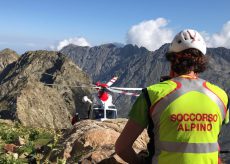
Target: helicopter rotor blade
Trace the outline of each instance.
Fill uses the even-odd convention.
[[[116,90],[111,88],[107,88],[107,90],[112,91],[110,92],[118,93],[131,96],[139,96],[139,94],[137,93],[127,92],[120,90]]]
[[[101,89],[101,87],[99,87],[92,85],[87,85],[89,86],[85,85],[80,86],[72,85],[66,85],[62,84],[64,85],[60,84],[50,84],[44,83],[44,85],[51,86],[58,86],[65,87],[78,88],[90,88]]]
[[[139,96],[139,94],[130,92],[124,92],[127,91],[140,91],[144,88],[133,88],[117,87],[108,87],[114,84],[113,83],[119,78],[115,76],[115,77],[112,78],[109,82],[104,85],[106,85],[106,89],[107,89],[112,92],[119,93],[127,95],[135,96]],[[45,83],[45,85],[50,86],[60,86],[64,87],[81,88],[91,88],[99,90],[103,89],[105,87],[94,85],[96,84],[92,84],[80,83],[80,85],[73,85],[57,84],[49,84]],[[43,73],[45,74],[49,76],[55,77],[54,76],[54,75],[47,73]]]
[[[114,84],[114,82],[116,82],[118,78],[119,77],[114,76],[116,77],[114,77],[107,83],[105,84],[108,86],[112,86],[110,85]]]
[[[139,91],[140,91],[144,88],[130,88],[116,87],[109,87],[112,89],[118,90],[122,90],[133,91],[131,90],[136,91],[134,90]]]

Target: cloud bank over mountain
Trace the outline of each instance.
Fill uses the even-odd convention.
[[[133,44],[134,45],[146,47],[147,49],[152,51],[157,49],[162,45],[166,43],[170,43],[173,38],[173,35],[174,33],[172,29],[167,27],[168,23],[168,21],[164,18],[158,18],[155,20],[150,20],[141,22],[138,24],[131,27],[127,34],[127,43]]]
[[[205,39],[208,47],[223,47],[230,48],[230,21],[226,22],[228,23],[225,23],[220,31],[220,32],[215,33],[213,34],[209,34],[204,32],[205,34]]]
[[[166,43],[170,43],[175,35],[178,31],[173,30],[174,28],[169,26],[169,20],[168,20],[164,18],[156,18],[158,19],[154,19],[143,21],[137,24],[132,26],[128,31],[126,37],[126,44],[131,44],[144,47],[151,51],[153,51],[157,49]],[[229,21],[225,23],[220,31],[213,34],[211,34],[205,31],[200,31],[206,42],[208,47],[223,47],[230,48],[230,21]],[[60,50],[64,47],[70,44],[72,44],[80,46],[94,46],[96,45],[92,45],[83,37],[74,37],[66,39],[65,39],[61,41],[55,46],[51,46],[51,49],[56,50]],[[201,29],[194,29],[199,31]],[[178,30],[182,30],[184,29],[180,29]]]
[[[64,47],[70,44],[72,44],[80,46],[87,46],[91,47],[91,44],[83,37],[74,37],[72,38],[68,38],[61,41],[56,45],[58,46],[51,46],[49,47],[53,50],[58,50],[58,51],[62,49]]]
[[[172,31],[173,28],[168,26],[168,22],[169,21],[164,18],[156,18],[158,19],[140,22],[140,23],[131,27],[127,34],[127,43],[133,44],[134,45],[146,47],[147,49],[152,51],[157,49],[162,45],[166,43],[170,43],[177,32]],[[209,33],[204,31],[200,32],[204,38],[206,42],[208,47],[223,47],[230,48],[230,21],[229,21],[224,24],[222,28],[219,32],[212,34]],[[196,29],[194,30],[198,30],[200,29]]]

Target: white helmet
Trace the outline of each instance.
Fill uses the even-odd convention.
[[[206,45],[202,36],[195,30],[189,29],[185,29],[177,34],[174,38],[172,42],[169,47],[168,53],[175,52],[179,52],[190,48],[194,48],[199,50],[200,51],[205,55],[206,53]]]

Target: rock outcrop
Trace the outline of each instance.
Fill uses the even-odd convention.
[[[107,120],[102,122],[93,120],[87,120],[81,121],[75,124],[73,128],[64,132],[64,137],[61,139],[56,148],[56,151],[51,152],[50,161],[56,161],[57,157],[66,159],[68,163],[107,163],[111,164],[116,163],[126,163],[120,158],[115,154],[114,145],[117,139],[124,127],[128,119],[117,119],[115,120]],[[134,150],[138,153],[142,151],[142,150],[146,150],[146,145],[149,139],[148,138],[146,129],[139,137],[135,142],[133,146]]]
[[[87,88],[75,87],[84,84],[91,85],[91,81],[87,75],[77,66],[70,60],[60,53],[51,51],[32,51],[24,54],[16,61],[10,64],[4,69],[0,75],[0,117],[3,119],[17,120],[27,126],[33,126],[55,128],[66,128],[71,126],[70,118],[76,111],[83,115],[87,113],[88,105],[82,104],[82,97],[86,95],[90,96],[91,90]]]
[[[7,48],[8,49],[5,49],[1,51],[0,52],[0,74],[4,68],[8,65],[16,61],[19,57],[19,56],[16,52],[12,50]]]

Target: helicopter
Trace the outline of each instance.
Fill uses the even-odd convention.
[[[90,100],[87,96],[83,96],[82,100],[84,103],[88,103],[90,104],[90,108],[88,110],[88,117],[86,118],[79,118],[79,114],[75,113],[72,119],[71,123],[74,124],[80,120],[83,119],[90,119],[104,121],[102,120],[112,119],[116,119],[117,117],[117,110],[112,100],[112,95],[109,93],[115,93],[122,94],[130,96],[139,96],[139,93],[129,91],[140,91],[144,88],[136,88],[116,87],[112,87],[113,84],[117,81],[118,77],[114,76],[113,78],[106,83],[103,83],[99,81],[94,84],[86,84],[78,86],[65,85],[57,84],[47,84],[45,85],[52,86],[58,86],[79,87],[83,87],[92,88],[97,90],[97,96],[94,96],[95,100]],[[53,77],[53,74],[43,73],[49,76]]]
[[[97,100],[95,101],[90,100],[87,96],[85,96],[81,99],[84,103],[88,103],[90,104],[90,108],[88,112],[88,118],[90,119],[102,121],[109,119],[116,119],[117,117],[117,110],[112,100],[112,95],[109,93],[112,92],[126,95],[133,96],[139,96],[139,93],[131,92],[127,92],[130,91],[140,91],[144,88],[131,88],[111,87],[116,81],[119,78],[115,76],[110,81],[106,83],[96,82],[95,86],[92,88],[94,88],[98,91],[97,94]]]

